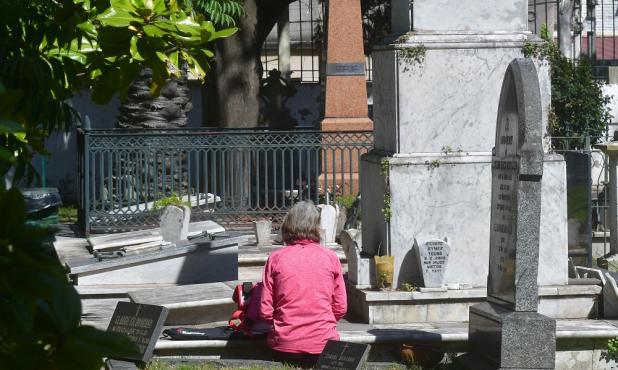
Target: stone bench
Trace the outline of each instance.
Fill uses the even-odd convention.
[[[369,357],[369,361],[399,361],[399,345],[403,343],[431,345],[439,346],[448,352],[462,352],[466,350],[468,335],[468,325],[464,322],[442,322],[380,325],[360,324],[343,321],[337,326],[342,341],[371,344],[372,348]],[[618,337],[618,328],[613,322],[601,320],[557,320],[557,349],[556,360],[557,368],[582,369],[592,369],[594,364],[605,363],[601,356],[603,351],[607,349],[606,339]],[[269,360],[269,353],[264,339],[250,340],[198,340],[176,341],[163,338],[156,343],[155,356],[160,358],[177,357],[219,358],[234,359],[254,359]]]

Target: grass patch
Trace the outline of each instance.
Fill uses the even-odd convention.
[[[77,222],[77,215],[78,213],[77,206],[73,204],[68,204],[66,205],[60,206],[58,210],[59,220],[60,223],[73,223]]]

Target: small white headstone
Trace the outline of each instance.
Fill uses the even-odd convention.
[[[187,206],[182,206],[183,212],[184,212],[183,217],[182,225],[180,235],[180,240],[187,240],[189,234],[189,230],[191,214],[191,208]]]
[[[175,206],[167,206],[162,214],[160,222],[161,236],[165,242],[175,243],[181,240],[186,240],[187,238],[190,215],[190,209],[187,207],[180,208]]]
[[[371,266],[371,258],[361,258],[360,254],[361,248],[361,230],[353,229],[341,231],[340,240],[343,249],[346,254],[348,265],[348,280],[353,284],[364,287],[371,287],[371,282],[370,280],[371,274],[370,270]]]
[[[443,239],[433,236],[420,234],[416,237],[414,246],[425,288],[441,288],[443,285],[444,277],[450,252],[450,248],[447,237]]]
[[[318,205],[319,208],[321,208],[320,221],[320,228],[324,229],[324,244],[334,243],[336,235],[335,236],[337,221],[337,212],[334,206],[328,205]]]
[[[256,237],[257,246],[268,246],[272,245],[271,237],[271,233],[272,221],[268,220],[258,220],[254,222],[253,220],[255,237]]]

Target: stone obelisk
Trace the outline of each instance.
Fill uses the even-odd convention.
[[[368,117],[367,93],[365,71],[365,58],[364,54],[360,0],[338,0],[328,2],[327,49],[325,107],[325,117],[321,124],[321,130],[329,131],[373,130],[373,123]]]
[[[326,66],[325,117],[321,123],[321,131],[350,131],[373,130],[373,122],[368,117],[367,93],[360,0],[338,0],[328,2],[327,27],[327,61]],[[359,181],[358,177],[359,165],[356,156],[346,155],[341,152],[324,152],[322,159],[322,173],[319,179],[320,187],[333,193],[337,192],[335,188],[340,187],[339,194],[348,193],[356,193],[359,189]],[[336,170],[344,168],[344,174]]]

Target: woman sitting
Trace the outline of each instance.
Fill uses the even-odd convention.
[[[275,360],[309,367],[313,365],[329,339],[339,340],[339,335],[336,329],[336,322],[346,314],[347,300],[341,265],[337,256],[334,252],[320,245],[320,217],[318,209],[313,203],[305,201],[298,203],[291,208],[285,218],[282,227],[282,237],[286,246],[270,255],[265,266],[260,312],[264,320],[272,321],[273,327],[267,338],[267,343],[273,350]]]

